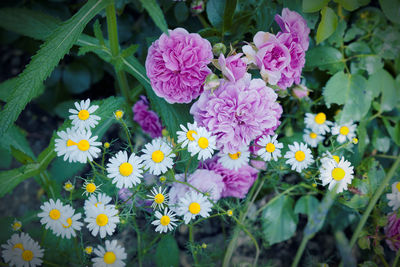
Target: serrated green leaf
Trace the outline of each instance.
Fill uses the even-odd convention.
[[[8,102],[8,101],[10,98],[10,93],[15,87],[17,82],[17,78],[12,78],[0,83],[0,100],[5,101],[3,102]]]
[[[158,28],[165,33],[168,34],[168,27],[163,13],[156,0],[140,0],[143,6],[149,14],[152,19]]]
[[[396,24],[398,24],[400,23],[399,19],[400,9],[400,1],[398,0],[379,0],[379,3],[381,7],[383,12],[387,18],[391,21]]]
[[[367,86],[367,90],[373,93],[372,94],[373,98],[377,97],[377,96],[382,93],[380,109],[383,111],[389,111],[393,109],[396,105],[398,100],[399,95],[398,95],[396,87],[394,78],[384,69],[380,69],[370,76],[368,80]]]
[[[341,53],[338,49],[331,47],[322,46],[318,46],[311,49],[307,51],[306,56],[306,63],[305,67],[307,70],[311,70],[317,67],[321,70],[325,70],[332,74],[336,73],[344,69],[344,63],[343,58]]]
[[[77,40],[86,25],[99,11],[105,7],[108,1],[104,0],[94,1],[96,0],[89,0],[75,15],[57,28],[47,39],[40,49],[32,59],[23,72],[18,76],[18,80],[16,86],[12,92],[8,102],[0,113],[0,137],[3,136],[8,129],[16,119],[29,101],[40,93],[39,88],[41,88],[43,81],[49,76],[52,71]]]
[[[22,131],[18,126],[14,125],[13,124],[0,140],[0,147],[1,147],[9,152],[11,152],[11,147],[14,147],[14,149],[21,151],[26,154],[31,158],[35,158],[35,156],[25,136],[22,132]]]
[[[333,10],[330,7],[326,6],[321,10],[321,20],[317,29],[316,39],[317,45],[326,39],[335,32],[336,28],[338,24],[338,20],[337,16]]]
[[[93,26],[93,29],[95,37],[99,40],[100,44],[103,45],[105,44],[104,38],[101,28],[101,26],[98,20],[96,20]]]
[[[169,235],[166,235],[161,238],[162,239],[158,242],[155,255],[155,259],[157,267],[171,267],[179,266],[179,249],[176,241],[173,236]]]
[[[302,10],[307,13],[316,12],[320,10],[326,6],[330,0],[303,0],[302,5]]]
[[[306,214],[307,216],[311,216],[311,215],[319,205],[319,201],[315,197],[310,195],[305,195],[307,196],[302,196],[301,198],[297,200],[294,211],[297,215],[299,213]]]
[[[293,199],[286,195],[282,195],[276,199],[269,205],[265,209],[262,214],[262,224],[264,237],[271,245],[288,239],[293,236],[296,230],[298,219],[297,215],[293,212],[293,206],[294,202]]]
[[[134,45],[130,45],[128,48],[124,49],[121,53],[121,56],[124,58],[126,58],[133,55],[137,50],[139,47],[139,45],[137,44],[132,44]]]
[[[344,34],[346,30],[347,26],[347,24],[345,20],[340,20],[342,21],[339,21],[338,25],[335,31],[328,39],[328,43],[338,48],[340,48],[341,45],[343,41]]]
[[[333,103],[344,106],[340,116],[340,123],[345,123],[351,121],[360,121],[367,113],[371,104],[372,96],[372,92],[368,91],[366,87],[367,81],[363,76],[356,74],[354,75],[346,74],[342,72],[338,72],[329,79],[323,90],[323,94],[325,102],[328,107]]]

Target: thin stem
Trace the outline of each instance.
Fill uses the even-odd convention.
[[[106,7],[107,26],[108,30],[108,36],[110,44],[110,47],[113,58],[118,58],[120,55],[117,26],[116,11],[115,12],[114,0],[111,4]],[[116,73],[117,80],[122,93],[124,96],[130,107],[132,105],[131,100],[129,96],[129,86],[127,80],[126,75],[124,71],[115,69]]]
[[[311,237],[308,235],[304,235],[301,243],[296,253],[295,258],[291,266],[292,267],[297,267],[299,263],[305,249],[307,244]]]
[[[376,154],[375,157],[379,157],[383,158],[392,159],[394,160],[397,159],[397,156],[392,155],[380,154]]]
[[[395,260],[394,261],[392,267],[397,267],[398,265],[397,266],[400,256],[400,249],[399,249],[396,254]]]
[[[287,194],[288,193],[293,190],[299,186],[300,186],[299,184],[289,188],[281,193],[277,195],[273,198],[267,203],[256,211],[256,215],[257,217],[260,212],[261,212],[267,207],[274,202],[280,197],[283,195]]]
[[[189,225],[189,240],[191,244],[190,245],[193,258],[194,262],[194,266],[197,266],[198,265],[198,261],[196,256],[196,252],[193,247],[194,245],[194,240],[193,225]]]
[[[137,224],[136,220],[135,216],[132,216],[133,223],[137,236],[137,253],[138,263],[139,267],[143,266],[142,265],[142,259],[141,261],[142,256],[141,243],[141,238],[140,231]]]
[[[383,254],[378,254],[379,257],[382,263],[385,267],[391,267],[389,265],[382,255]]]
[[[365,224],[371,212],[384,190],[386,186],[394,175],[400,163],[400,155],[398,155],[397,159],[392,166],[384,179],[372,198],[366,210],[357,226],[355,231],[351,239],[350,244],[350,248],[352,248],[355,244],[359,236],[361,231]]]
[[[134,149],[132,144],[131,141],[129,130],[125,122],[121,119],[121,123],[123,126],[124,131],[126,135],[128,142],[130,148],[132,153],[134,152]]]

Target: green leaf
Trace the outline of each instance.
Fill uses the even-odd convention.
[[[397,121],[395,124],[395,126],[392,126],[387,118],[382,118],[382,119],[387,130],[393,141],[399,146],[400,146],[400,121]]]
[[[305,214],[309,217],[315,210],[318,207],[319,203],[318,198],[317,200],[314,196],[308,195],[304,196],[303,196],[298,200],[297,200],[294,211],[297,215],[299,213]]]
[[[340,105],[344,105],[342,112],[341,111],[340,123],[350,122],[350,120],[357,121],[361,120],[367,113],[371,104],[372,96],[372,92],[366,90],[367,81],[363,76],[356,74],[354,75],[346,74],[342,72],[338,72],[329,79],[323,90],[323,95],[328,108],[334,103]]]
[[[25,136],[25,135],[19,127],[15,125],[12,125],[0,140],[0,147],[1,147],[11,153],[11,149],[13,146],[13,148],[22,152],[32,158],[35,158],[35,156]]]
[[[344,63],[343,58],[341,53],[338,49],[331,47],[322,46],[318,46],[311,49],[307,51],[306,56],[306,64],[305,66],[306,70],[311,70],[317,67],[321,70],[326,71],[331,74],[337,73],[338,71],[342,71],[344,68]]]
[[[339,21],[338,25],[335,31],[327,40],[329,44],[333,45],[338,48],[340,48],[341,44],[342,44],[345,31],[347,27],[347,24],[345,20],[340,20],[342,21]]]
[[[336,28],[338,24],[338,20],[337,16],[331,8],[327,6],[325,6],[321,11],[321,20],[317,29],[316,39],[317,45],[326,39],[335,32]]]
[[[96,20],[93,26],[93,29],[95,37],[99,40],[100,44],[103,45],[105,44],[104,38],[101,28],[101,26],[98,20]]]
[[[360,7],[359,1],[357,0],[335,0],[333,1],[339,4],[345,9],[349,11],[353,11]]]
[[[225,4],[223,18],[223,27],[222,31],[225,32],[231,28],[232,24],[232,19],[234,15],[237,3],[237,0],[227,0]]]
[[[43,40],[47,38],[59,25],[60,21],[57,19],[44,13],[26,9],[20,8],[2,8],[0,11],[0,27],[13,32],[36,39]]]
[[[208,18],[212,25],[216,28],[221,28],[223,23],[223,16],[226,3],[227,0],[210,0],[209,2],[208,0],[206,7],[206,11]]]
[[[32,59],[23,72],[18,76],[18,80],[16,86],[12,92],[8,102],[0,113],[0,137],[4,135],[7,130],[17,118],[28,102],[39,94],[44,80],[49,76],[52,71],[77,40],[86,25],[101,9],[105,7],[108,1],[102,0],[98,1],[90,0],[71,18],[56,29],[47,39],[40,49]]]
[[[318,11],[325,7],[329,2],[331,0],[303,0],[302,5],[303,12],[309,13]]]
[[[173,236],[169,235],[164,235],[158,243],[157,246],[155,255],[155,259],[157,267],[164,267],[179,266],[179,249],[176,241]]]
[[[293,199],[285,195],[283,195],[270,201],[274,201],[264,209],[262,216],[262,223],[264,238],[268,241],[270,245],[281,242],[288,239],[294,235],[296,230],[298,219],[297,215],[293,211],[293,206],[294,202]]]
[[[160,7],[156,1],[157,0],[140,0],[143,6],[149,14],[152,19],[156,25],[160,30],[168,35],[168,27],[163,13]]]
[[[79,94],[84,92],[88,90],[90,86],[91,76],[90,70],[84,65],[77,62],[73,62],[65,67],[64,71],[62,76],[63,82],[68,91],[74,94]]]
[[[396,24],[398,24],[400,23],[399,19],[400,9],[400,1],[398,0],[379,0],[379,2],[383,12],[387,18],[391,21]]]
[[[367,90],[372,92],[373,99],[378,96],[382,93],[381,102],[381,111],[389,111],[393,109],[396,105],[398,100],[399,95],[398,95],[396,87],[394,78],[384,69],[380,69],[369,77],[367,85]]]
[[[12,161],[12,157],[11,152],[8,151],[0,147],[0,169],[9,169]]]
[[[3,102],[8,102],[8,101],[10,98],[10,93],[16,85],[17,81],[17,78],[12,78],[0,83],[0,100],[5,101]]]
[[[174,13],[176,20],[180,23],[186,21],[189,15],[189,10],[185,2],[180,2],[176,4],[174,8]]]

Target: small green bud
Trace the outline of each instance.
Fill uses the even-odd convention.
[[[204,90],[211,90],[211,92],[217,88],[218,88],[220,84],[220,80],[218,76],[216,74],[212,73],[206,77],[206,78],[204,86]]]
[[[224,54],[225,54],[227,49],[225,45],[222,43],[217,43],[213,46],[212,50],[213,54],[218,58],[221,53]]]

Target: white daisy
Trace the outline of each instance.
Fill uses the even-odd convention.
[[[329,128],[332,124],[332,122],[327,120],[326,119],[326,114],[322,112],[321,112],[317,114],[306,113],[305,121],[306,127],[307,128],[311,129],[313,132],[324,135],[325,133],[329,133],[330,132],[330,128]]]
[[[189,123],[187,123],[187,128],[181,124],[180,127],[183,131],[178,131],[177,134],[178,139],[178,143],[181,143],[181,147],[183,148],[187,146],[190,142],[191,143],[195,141],[193,134],[197,134],[197,124],[195,121],[193,124]]]
[[[6,249],[3,252],[3,257],[5,261],[10,263],[11,266],[15,265],[16,266],[32,267],[39,266],[43,263],[42,259],[44,251],[37,242],[32,239],[28,234],[22,233],[19,236],[16,234],[11,237],[11,240],[7,241],[7,245],[1,246]],[[12,244],[16,241],[17,243]],[[13,246],[10,248],[11,244]]]
[[[278,135],[274,135],[273,137],[269,136],[263,136],[259,141],[258,139],[257,145],[258,145],[265,148],[263,148],[259,149],[257,153],[262,159],[266,161],[270,161],[273,158],[274,161],[278,161],[278,157],[281,157],[281,149],[283,148],[283,144],[278,142],[277,139]]]
[[[81,218],[81,213],[74,214],[75,210],[69,205],[64,206],[65,210],[64,211],[64,215],[67,219],[66,220],[66,224],[62,224],[61,232],[55,234],[58,236],[61,236],[62,238],[66,237],[64,238],[70,239],[72,235],[74,238],[76,235],[75,231],[80,231],[82,226],[83,226],[83,223],[79,221]]]
[[[119,151],[115,156],[111,158],[109,163],[107,165],[107,169],[108,175],[106,176],[112,179],[112,183],[115,184],[116,182],[116,187],[120,189],[121,188],[130,188],[140,183],[141,181],[143,170],[142,159],[133,153],[128,157],[128,153],[125,151]]]
[[[104,193],[101,193],[96,196],[97,195],[92,195],[88,198],[90,199],[85,200],[84,209],[86,210],[93,206],[97,207],[100,204],[106,205],[110,203],[112,199],[112,198],[108,196]]]
[[[329,184],[328,189],[330,190],[334,189],[335,185],[338,184],[336,193],[340,193],[344,190],[348,190],[347,189],[348,184],[351,184],[353,177],[353,168],[350,162],[346,160],[342,156],[341,161],[337,162],[333,159],[325,162],[325,164],[320,167],[320,180],[322,181],[322,185],[326,185]]]
[[[305,129],[304,132],[303,139],[306,143],[312,147],[317,147],[320,142],[324,140],[324,137],[321,135],[315,132],[308,130],[310,129]]]
[[[166,189],[165,187],[163,191],[161,186],[160,186],[157,191],[157,187],[152,188],[151,193],[152,194],[147,195],[148,199],[154,202],[152,203],[151,207],[154,209],[158,208],[163,210],[164,206],[167,206],[169,196],[167,192],[166,194],[167,187]]]
[[[190,152],[192,157],[193,156],[198,153],[199,153],[198,158],[198,160],[205,160],[212,157],[213,153],[216,148],[216,137],[212,135],[203,127],[198,127],[197,132],[197,134],[192,134],[195,138],[195,142],[191,142],[188,146],[188,152]]]
[[[23,233],[17,233],[13,234],[9,240],[7,240],[7,243],[2,245],[2,254],[3,258],[6,263],[9,263],[10,266],[16,265],[16,257],[21,257],[23,250],[24,252],[23,240],[28,240],[32,238],[27,234],[22,232]]]
[[[95,267],[121,267],[125,266],[125,264],[124,260],[126,260],[127,256],[124,247],[120,246],[117,242],[117,240],[111,240],[113,241],[106,240],[105,243],[105,248],[99,245],[94,250],[94,254],[98,257],[96,257],[92,259],[93,265]]]
[[[314,162],[313,157],[311,151],[307,146],[306,144],[302,143],[294,142],[294,144],[292,145],[288,145],[289,149],[284,156],[284,158],[285,158],[289,159],[285,162],[290,165],[291,165],[291,169],[296,171],[300,173],[300,172]]]
[[[86,180],[83,185],[82,187],[84,190],[83,194],[81,195],[85,194],[86,196],[94,194],[92,195],[94,195],[99,191],[99,187],[102,185],[96,185],[93,181],[87,180]]]
[[[389,200],[388,204],[391,208],[392,206],[393,211],[395,211],[400,208],[400,182],[396,182],[392,184],[392,193],[386,194],[387,199]]]
[[[93,206],[86,210],[86,218],[83,220],[88,223],[87,227],[94,237],[99,233],[101,238],[104,238],[107,234],[111,236],[114,232],[116,227],[116,223],[119,223],[118,211],[114,205],[110,205],[98,204],[97,207]]]
[[[41,219],[40,221],[42,225],[44,225],[46,229],[50,229],[56,234],[60,234],[62,230],[62,226],[63,224],[67,224],[65,214],[65,208],[64,206],[58,198],[56,202],[52,199],[51,199],[47,202],[43,203],[40,208],[43,210],[38,215]]]
[[[197,214],[204,218],[209,217],[209,212],[211,211],[212,205],[210,201],[203,195],[197,192],[193,191],[188,191],[185,196],[179,199],[179,205],[176,211],[178,215],[184,217],[185,224],[188,224],[191,220],[196,218]]]
[[[174,217],[177,216],[171,211],[172,210],[168,211],[168,208],[166,208],[163,214],[158,211],[155,212],[155,217],[157,218],[156,220],[152,222],[152,224],[157,226],[155,230],[156,232],[160,232],[161,233],[171,231],[176,225],[176,223],[174,223],[178,220]]]
[[[340,159],[340,157],[336,155],[332,155],[329,151],[323,153],[321,159],[320,158],[321,165],[325,165],[327,163],[324,163],[333,159],[334,160],[338,163],[339,163]]]
[[[71,147],[76,143],[71,140],[71,136],[75,131],[70,128],[67,128],[66,131],[61,131],[57,132],[58,138],[55,139],[55,153],[56,151],[58,157],[63,156],[63,160],[66,161],[73,162],[77,161],[73,158],[71,158],[71,154],[75,147]]]
[[[77,131],[71,134],[71,147],[73,148],[70,153],[70,157],[73,161],[77,161],[85,164],[88,160],[93,162],[93,159],[98,157],[101,151],[98,147],[102,145],[102,143],[96,141],[98,137],[94,135],[92,138],[92,134],[89,130],[88,132],[84,131]]]
[[[63,187],[64,189],[65,190],[69,192],[73,191],[75,187],[70,181],[68,181],[66,182],[65,183]]]
[[[72,125],[74,125],[77,129],[90,131],[90,129],[96,126],[101,118],[98,116],[92,114],[97,110],[99,106],[98,105],[94,105],[90,106],[90,99],[85,100],[87,101],[82,100],[79,105],[78,101],[74,103],[76,108],[77,109],[69,109],[69,113],[73,114],[68,117],[72,120]]]
[[[229,153],[225,154],[221,153],[217,154],[219,155],[219,160],[218,160],[222,165],[224,167],[228,169],[235,170],[236,170],[240,168],[245,165],[247,165],[249,161],[250,153],[248,149],[248,147],[242,147],[240,150],[233,154]]]
[[[19,221],[15,219],[14,220],[14,221],[11,226],[11,229],[12,227],[13,231],[17,231],[21,229],[22,225],[21,221]]]
[[[172,158],[176,156],[172,151],[171,147],[166,141],[161,138],[157,138],[150,143],[146,144],[144,149],[141,151],[144,153],[141,157],[143,161],[145,168],[149,168],[150,173],[155,175],[159,175],[165,172],[173,166],[173,162]]]
[[[349,142],[352,141],[355,136],[356,138],[355,130],[356,132],[356,124],[353,124],[353,121],[350,122],[342,125],[335,123],[331,130],[332,131],[332,135],[338,135],[337,140],[341,144],[346,142],[346,138]]]

